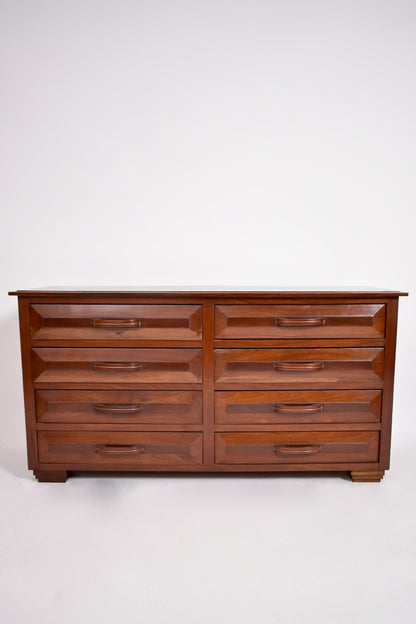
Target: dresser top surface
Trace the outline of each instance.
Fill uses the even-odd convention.
[[[161,295],[183,295],[216,296],[220,297],[227,296],[231,297],[246,296],[254,297],[271,296],[278,298],[287,296],[310,297],[390,297],[407,296],[408,293],[400,291],[358,287],[315,287],[309,286],[305,287],[251,286],[237,286],[233,287],[220,285],[212,286],[160,286],[76,286],[54,286],[36,289],[25,289],[9,292],[9,295],[26,296],[51,296],[56,295],[61,296],[116,295],[120,296],[127,295],[140,295],[144,296]]]

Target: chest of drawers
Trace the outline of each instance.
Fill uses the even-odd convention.
[[[243,291],[179,290],[172,291],[102,290],[22,290],[9,294],[18,295],[27,437],[28,465],[40,481],[65,481],[70,471],[167,471],[216,472],[349,471],[354,481],[379,481],[389,466],[398,299],[403,293],[388,291],[298,291],[282,290]]]

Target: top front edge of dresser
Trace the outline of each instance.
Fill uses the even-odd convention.
[[[230,287],[222,286],[186,286],[122,287],[72,287],[55,286],[46,288],[32,289],[23,289],[10,292],[7,294],[28,297],[61,297],[66,296],[83,298],[100,296],[105,297],[129,297],[133,296],[144,297],[183,296],[211,298],[239,298],[244,297],[257,298],[288,298],[292,297],[307,298],[323,297],[328,298],[338,297],[345,298],[388,298],[409,295],[405,292],[385,289],[350,287],[346,288],[334,287],[288,287],[266,286]]]

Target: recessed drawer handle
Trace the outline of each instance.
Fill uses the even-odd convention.
[[[281,318],[276,318],[276,325],[283,327],[312,327],[323,326],[326,322],[324,318],[319,318],[311,317],[313,318],[303,317],[285,317]]]
[[[319,453],[321,450],[321,445],[274,445],[274,452],[278,454],[293,455],[299,454],[302,455]]]
[[[324,363],[320,362],[275,362],[275,369],[279,371],[288,371],[292,372],[309,371],[315,371],[324,369]]]
[[[294,403],[292,404],[276,404],[274,407],[275,412],[282,413],[295,414],[310,413],[314,413],[322,411],[322,404],[298,404]]]
[[[141,320],[137,319],[92,319],[90,323],[91,327],[102,328],[133,328],[141,326]]]
[[[99,404],[95,404],[94,409],[98,412],[124,413],[136,413],[143,410],[143,406],[136,404],[125,404],[121,403],[115,404],[107,403],[101,403]]]
[[[134,445],[130,444],[126,445],[120,444],[98,444],[96,447],[96,452],[101,455],[105,456],[114,455],[133,455],[140,454],[144,452],[144,447],[136,444]]]
[[[134,362],[93,362],[92,365],[93,370],[105,370],[128,371],[134,371],[139,370],[143,368],[143,364]]]

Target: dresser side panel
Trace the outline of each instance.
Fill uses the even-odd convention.
[[[38,462],[36,434],[36,417],[35,396],[32,382],[31,361],[30,317],[29,310],[29,302],[27,298],[23,297],[18,297],[19,318],[22,368],[25,415],[26,428],[28,467],[30,469],[36,469]]]
[[[396,346],[398,307],[398,297],[387,304],[386,330],[385,361],[384,383],[382,413],[382,425],[380,441],[380,468],[384,470],[389,468],[390,462],[391,433],[392,425],[393,394],[394,384],[395,358]]]

